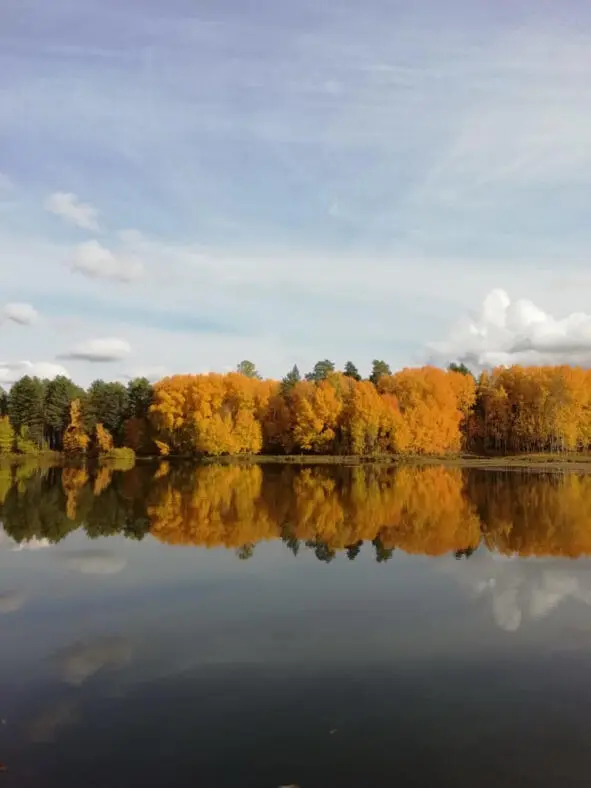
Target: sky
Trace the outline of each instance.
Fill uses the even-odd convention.
[[[588,215],[591,159],[591,9],[585,0],[453,0],[389,1],[267,0],[2,0],[0,11],[0,383],[8,385],[23,374],[68,374],[77,382],[229,369],[247,357],[267,376],[282,377],[294,363],[307,372],[318,359],[330,358],[341,368],[349,358],[366,374],[374,358],[386,359],[393,367],[464,360],[476,368],[499,363],[591,363],[591,226]]]

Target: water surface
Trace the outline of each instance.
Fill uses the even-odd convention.
[[[588,785],[591,762],[587,723],[591,689],[588,677],[591,652],[591,478],[582,475],[425,468],[170,467],[165,464],[125,472],[67,470],[0,472],[0,759],[9,769],[0,779],[7,786],[264,786],[296,785],[306,788],[397,785],[518,786]]]

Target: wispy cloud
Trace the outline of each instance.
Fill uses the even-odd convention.
[[[48,197],[45,202],[45,209],[49,212],[59,216],[69,223],[86,230],[95,231],[99,231],[98,216],[98,211],[90,204],[81,202],[75,194],[63,192],[55,192]]]
[[[72,260],[72,269],[86,276],[93,278],[101,278],[117,280],[123,282],[129,282],[140,277],[143,273],[143,264],[138,260],[130,259],[120,254],[116,254],[95,240],[90,240],[77,246]]]

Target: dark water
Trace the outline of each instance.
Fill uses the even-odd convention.
[[[119,472],[0,470],[0,760],[7,765],[0,786],[239,786],[245,788],[372,786],[588,786],[591,778],[588,714],[591,701],[591,477],[466,471],[455,469],[310,469],[241,467],[170,468],[164,465]]]

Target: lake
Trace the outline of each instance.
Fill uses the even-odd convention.
[[[125,471],[66,469],[0,469],[0,729],[0,787],[195,786],[217,788],[339,788],[351,786],[587,786],[591,769],[588,716],[591,693],[591,475],[430,467],[176,466],[165,463]]]

